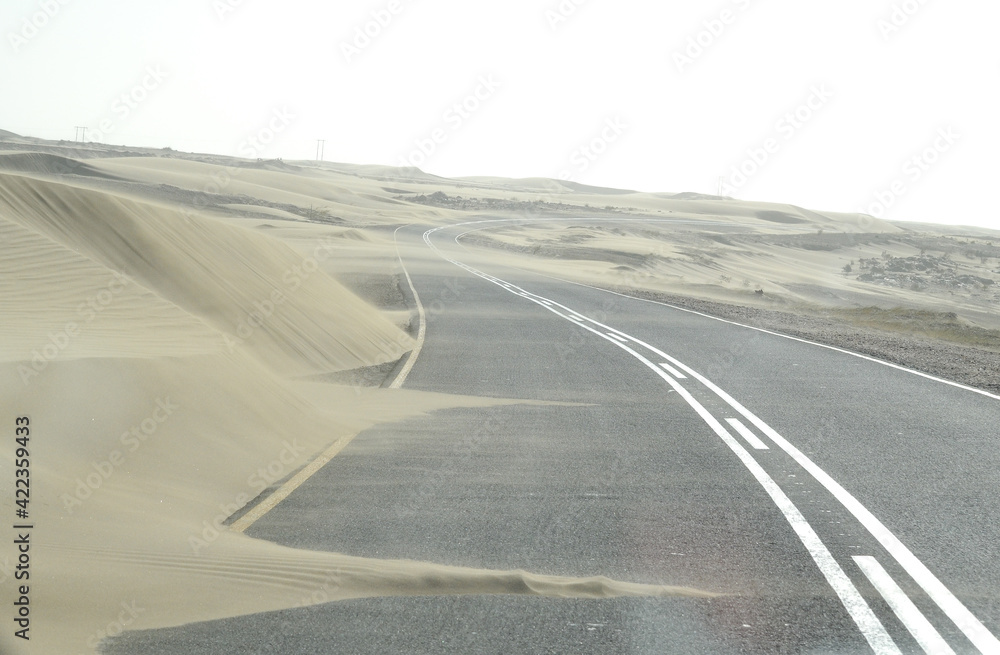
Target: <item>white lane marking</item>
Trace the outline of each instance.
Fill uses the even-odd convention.
[[[413,367],[420,353],[426,334],[426,315],[414,285],[402,259],[396,237],[398,231],[407,226],[400,226],[394,231],[393,235],[396,248],[396,253],[417,307],[419,324],[416,342],[400,372],[388,388],[400,388]]]
[[[355,436],[351,435],[337,440],[321,454],[311,461],[279,487],[270,495],[230,525],[230,529],[241,533],[276,506],[341,451]],[[419,326],[416,342],[403,367],[390,385],[390,388],[400,388],[416,362],[425,339],[426,331],[426,315],[414,285],[400,254],[397,234],[405,225],[397,228],[393,234],[397,257],[415,301],[418,310]]]
[[[854,560],[872,584],[880,593],[904,625],[928,655],[954,655],[954,652],[932,625],[874,557],[868,556],[853,556]]]
[[[773,500],[805,547],[828,583],[838,596],[844,606],[875,653],[879,654],[894,655],[901,652],[849,578],[798,509],[760,465],[686,389],[655,364],[628,346],[622,338],[611,332],[603,333],[589,326],[580,324],[585,329],[617,345],[652,370],[669,384],[699,415],[736,454]],[[561,316],[554,308],[536,303]],[[569,309],[557,303],[552,303],[563,309]]]
[[[906,546],[849,492],[771,427],[716,385],[693,369],[655,347],[635,337],[630,337],[633,341],[672,363],[703,384],[748,420],[806,470],[840,502],[879,542],[924,590],[982,653],[1000,655],[1000,642]],[[596,325],[610,329],[599,322],[589,319]]]
[[[607,333],[607,337],[608,336],[617,341],[621,343],[628,343],[627,339],[624,338],[614,333],[610,332]]]
[[[458,235],[457,235],[454,240],[457,245],[467,252],[469,252],[469,249],[460,241],[461,237],[465,235],[467,233],[463,233]]]
[[[662,362],[659,365],[670,373],[676,378],[681,379],[686,379],[687,377],[682,373],[668,363]]]
[[[875,614],[817,534],[794,504],[747,450],[742,447],[725,429],[719,421],[678,382],[657,366],[627,345],[617,344],[667,382],[699,415],[709,426],[733,451],[768,494],[796,533],[830,586],[835,592],[874,652],[878,654],[896,654],[901,652]],[[591,330],[596,334],[603,336],[599,331]]]
[[[681,362],[642,340],[632,337],[633,341],[669,361],[699,381],[742,415],[790,456],[832,494],[879,542],[939,606],[981,652],[1000,655],[1000,642],[908,548],[858,500],[804,454],[767,424],[711,381]],[[591,322],[606,327],[595,321]]]
[[[533,274],[592,289],[630,299],[659,305],[748,329],[835,351],[886,366],[935,381],[999,400],[1000,396],[987,391],[935,376],[890,362],[841,348],[741,323],[665,302],[638,297],[531,270]],[[617,219],[582,218],[567,219],[552,218],[548,219],[538,219],[530,222],[599,220],[614,222]],[[459,224],[464,225],[510,221],[513,219],[496,219],[488,221],[475,221]],[[696,221],[665,220],[652,222],[683,223],[692,223]],[[489,226],[466,231],[461,235],[480,230],[489,229]],[[705,225],[728,225],[732,223],[714,222]],[[618,219],[623,222],[636,222],[631,219]],[[526,223],[530,219],[519,219]],[[450,225],[432,230],[443,229]]]
[[[742,423],[737,418],[727,418],[726,420],[752,447],[758,450],[766,450],[770,448]]]
[[[230,529],[237,532],[243,532],[255,522],[270,511],[312,476],[321,469],[352,441],[356,435],[352,434],[341,438],[335,442],[321,454],[316,457],[280,486],[270,495],[230,525]]]
[[[868,510],[838,483],[774,430],[719,387],[686,365],[651,345],[630,335],[631,340],[674,364],[706,386],[752,423],[813,476],[819,482],[867,529],[943,610],[982,653],[1000,655],[1000,642],[933,574],[917,557]],[[485,273],[445,256],[431,241],[429,235],[449,225],[426,231],[423,237],[428,246],[444,259],[455,264],[484,279]],[[628,347],[610,339],[604,334],[586,325],[580,324],[584,328],[630,352],[645,363],[649,361]],[[675,383],[660,369],[649,363],[650,367],[674,387]],[[615,329],[600,322],[587,318],[589,322],[608,330]],[[568,307],[553,301],[556,306],[566,311],[578,313]],[[701,313],[685,310],[697,314]]]
[[[1000,395],[939,377],[866,355],[837,347],[761,328],[748,325],[668,303],[634,296],[531,270],[533,274],[592,289],[630,299],[659,305],[748,329],[835,351],[896,369],[991,398],[1000,400]],[[589,220],[615,222],[635,222],[635,219],[567,218],[532,219],[497,219],[485,221],[474,221],[458,224],[459,226],[483,223],[510,222],[517,220],[524,222],[579,221]],[[652,220],[649,222],[686,223],[695,223],[699,221],[670,220]],[[733,223],[717,222],[706,222],[705,225],[730,225]],[[490,228],[488,226],[467,231],[461,235]],[[456,226],[443,226],[434,230],[443,229]]]
[[[757,327],[744,324],[680,306],[668,303],[630,295],[578,282],[555,276],[535,272],[535,274],[544,277],[642,302],[660,305],[684,312],[736,326],[810,345],[819,347],[845,354],[922,377],[933,381],[976,393],[993,399],[1000,400],[1000,395],[939,377],[877,358],[834,346]]]
[[[879,542],[938,605],[981,652],[996,655],[1000,655],[1000,642],[954,595],[892,532],[849,492],[776,431],[724,391],[698,373],[669,356],[664,356],[711,390],[759,429],[806,470],[838,500]]]

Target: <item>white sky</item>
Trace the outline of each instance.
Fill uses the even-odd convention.
[[[325,2],[302,0],[2,0],[0,11],[0,128],[37,137],[73,140],[76,126],[88,126],[91,140],[105,123],[103,142],[290,159],[314,159],[317,139],[324,139],[327,161],[400,165],[407,160],[438,175],[561,176],[585,183],[651,191],[715,193],[721,176],[734,197],[787,202],[819,210],[870,212],[890,219],[1000,226],[995,193],[999,146],[1000,3],[992,0],[845,0],[821,3],[792,0],[641,1],[637,0],[391,0]],[[247,141],[271,124],[278,130],[272,142],[254,147]],[[366,26],[376,35],[348,56],[345,49]],[[700,34],[704,49],[685,64],[676,60]],[[732,173],[741,164],[751,173],[744,179]],[[451,108],[465,102],[464,116]],[[890,208],[871,206],[880,197]],[[131,107],[119,97],[131,93]]]

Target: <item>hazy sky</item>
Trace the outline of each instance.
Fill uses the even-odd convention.
[[[0,10],[0,128],[28,135],[73,140],[78,126],[88,126],[88,140],[270,158],[313,159],[322,138],[327,161],[411,165],[439,175],[545,176],[648,191],[718,191],[740,198],[788,202],[820,210],[864,211],[892,219],[1000,226],[995,198],[1000,108],[1000,4],[994,0],[718,0],[714,1],[562,0],[393,0],[323,2],[302,0],[3,0]]]

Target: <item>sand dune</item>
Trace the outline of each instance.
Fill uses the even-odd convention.
[[[570,218],[521,226],[496,225],[463,237],[464,245],[477,245],[516,256],[520,266],[600,286],[631,288],[808,312],[854,307],[906,307],[958,313],[973,323],[994,329],[999,328],[996,258],[1000,251],[991,237],[943,237],[912,231],[893,224],[869,223],[869,232],[855,232],[857,217],[788,208],[752,211],[773,218],[718,216],[710,222],[688,226],[652,222],[610,227]],[[873,280],[864,270],[874,261],[904,272]]]
[[[391,211],[397,203],[387,196],[376,181],[347,175],[334,176],[312,167],[295,171],[284,168],[274,170],[258,166],[256,162],[239,161],[225,165],[169,158],[127,158],[104,158],[93,163],[94,167],[106,174],[153,185],[167,184],[178,188],[230,197],[252,198],[283,206],[324,211],[334,216],[352,220],[369,219],[379,211]],[[192,204],[193,209],[203,209],[198,204]]]
[[[28,151],[26,152],[8,152],[0,154],[0,171],[14,171],[56,176],[61,175],[77,175],[113,179],[112,175],[100,171],[84,162],[67,157],[46,153]]]
[[[701,593],[673,587],[449,567],[446,563],[383,561],[288,549],[229,530],[225,520],[270,485],[282,480],[336,441],[346,442],[368,426],[446,407],[486,405],[511,401],[304,382],[323,374],[392,362],[414,345],[383,311],[361,300],[329,274],[366,269],[346,253],[384,265],[392,243],[384,234],[295,223],[263,232],[225,220],[95,188],[49,156],[12,159],[19,173],[0,173],[0,316],[0,391],[4,418],[31,418],[32,626],[31,653],[91,653],[102,638],[123,628],[150,628],[353,597],[402,594],[509,593],[583,597]],[[0,575],[0,601],[9,606],[20,596],[7,559]],[[161,175],[138,162],[133,170],[115,165],[125,178]],[[23,644],[0,635],[1,652],[21,652]],[[190,162],[174,163],[175,175],[190,174]],[[7,544],[17,537],[7,524],[0,532]],[[253,171],[262,175],[285,176],[287,172]]]
[[[397,358],[410,347],[410,338],[319,270],[320,261],[331,256],[321,243],[306,260],[281,243],[255,232],[97,192],[15,176],[0,178],[0,214],[73,250],[122,275],[216,328],[227,346],[245,348],[271,366],[288,375],[303,375],[375,364]]]
[[[980,231],[960,242],[942,233],[926,243],[911,228],[856,215],[819,212],[778,203],[742,202],[700,194],[657,194],[604,189],[543,179],[468,178],[450,181],[412,169],[305,162],[250,162],[223,157],[113,149],[97,145],[81,151],[4,137],[16,150],[0,154],[0,397],[5,421],[25,415],[32,420],[32,541],[33,652],[93,652],[101,638],[123,628],[150,628],[355,597],[406,594],[511,593],[582,597],[702,593],[668,586],[458,568],[442,563],[386,561],[288,549],[229,530],[226,518],[318,454],[372,425],[445,408],[515,402],[328,383],[375,379],[414,346],[413,313],[404,303],[392,229],[405,223],[435,224],[500,217],[556,221],[492,226],[462,239],[473,257],[502,254],[503,262],[595,284],[790,307],[811,303],[831,307],[905,304],[957,312],[963,321],[995,318],[995,287],[914,290],[842,273],[844,263],[862,258],[916,262],[926,249],[982,255],[983,264],[934,256],[948,275],[991,275],[992,234]],[[0,552],[0,601],[10,606],[18,594],[9,556]],[[21,652],[6,632],[0,635],[1,652]],[[6,525],[0,535],[9,544],[16,536]]]

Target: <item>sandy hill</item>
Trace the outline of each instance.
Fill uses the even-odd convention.
[[[289,549],[249,538],[226,527],[227,519],[272,484],[286,478],[324,450],[341,447],[366,426],[446,407],[503,402],[316,381],[389,366],[413,347],[409,312],[399,305],[390,226],[415,219],[430,221],[448,212],[392,198],[425,187],[427,180],[386,182],[331,168],[215,160],[211,163],[151,154],[80,159],[50,143],[44,152],[8,151],[0,157],[0,394],[4,422],[30,418],[32,551],[32,652],[93,652],[126,601],[144,609],[130,628],[151,628],[374,594],[525,593],[566,596],[676,593],[672,588],[621,583],[463,569],[440,564],[375,560]],[[0,601],[10,608],[19,592],[5,572],[0,574]],[[0,635],[0,653],[17,653],[20,647],[6,631]],[[17,538],[7,522],[0,532],[6,544]]]
[[[101,172],[83,161],[54,154],[29,151],[22,152],[10,151],[8,152],[0,152],[0,171],[9,171],[52,176],[71,175],[78,175],[98,177],[113,179],[113,176]]]
[[[131,627],[146,628],[302,605],[338,571],[341,578],[331,599],[383,594],[524,592],[558,595],[664,594],[674,589],[459,569],[440,564],[379,561],[288,549],[250,539],[224,525],[229,516],[326,449],[340,447],[366,426],[444,407],[502,402],[376,388],[395,362],[414,347],[414,311],[404,303],[393,229],[411,223],[430,225],[504,217],[520,219],[466,235],[463,246],[501,254],[504,262],[589,284],[784,309],[861,310],[902,307],[908,330],[925,312],[959,338],[992,339],[1000,300],[1000,233],[982,230],[909,225],[767,202],[746,202],[700,194],[621,191],[540,178],[516,180],[488,177],[448,180],[410,168],[308,162],[248,161],[226,156],[38,140],[0,132],[0,403],[9,426],[17,415],[31,418],[32,488],[31,520],[37,524],[32,585],[39,652],[90,652],[127,598],[147,610]],[[10,607],[15,586],[1,569],[0,601]],[[6,631],[0,634],[0,652],[18,652]],[[6,524],[0,537],[8,543],[16,537]]]

